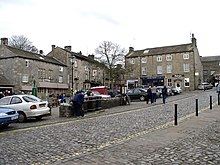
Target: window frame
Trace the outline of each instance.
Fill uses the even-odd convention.
[[[157,62],[162,62],[162,57],[163,56],[159,55],[157,57]]]

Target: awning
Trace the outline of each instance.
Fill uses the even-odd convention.
[[[68,85],[66,84],[57,83],[43,82],[39,82],[37,86],[39,88],[44,88],[59,89],[68,89]]]
[[[21,91],[32,91],[32,86],[21,86]]]

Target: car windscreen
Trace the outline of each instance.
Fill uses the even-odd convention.
[[[10,98],[9,97],[5,97],[5,98],[0,99],[0,105],[5,105],[9,104],[10,100]]]

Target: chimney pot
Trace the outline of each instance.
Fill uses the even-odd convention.
[[[64,48],[69,51],[71,51],[71,46],[65,46]]]
[[[129,47],[129,53],[135,50],[134,49],[133,47]]]
[[[1,38],[1,45],[8,45],[8,38]]]
[[[55,48],[55,45],[52,45],[52,52]]]

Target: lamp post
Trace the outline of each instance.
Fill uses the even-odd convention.
[[[72,84],[71,94],[73,97],[74,87],[74,70],[75,56],[73,55],[71,55],[70,59],[71,57],[70,61],[71,63],[72,77],[72,81],[71,79],[72,82],[71,86]]]

